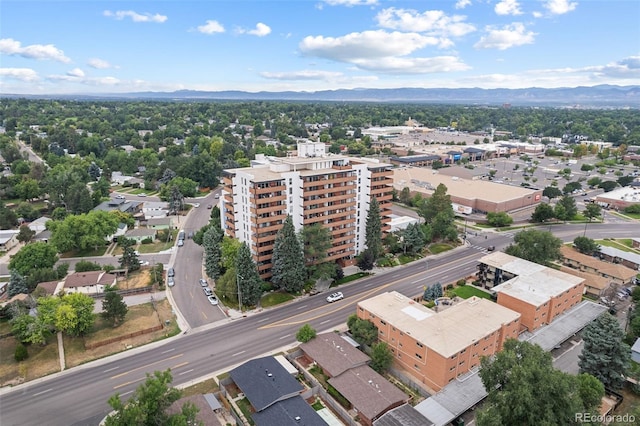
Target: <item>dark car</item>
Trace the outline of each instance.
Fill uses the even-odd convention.
[[[491,245],[487,247],[487,251],[489,251],[490,252],[495,250],[495,246]]]

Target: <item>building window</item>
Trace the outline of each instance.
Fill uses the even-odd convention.
[[[416,353],[415,355],[418,359],[422,359],[422,356],[420,354]]]
[[[380,320],[380,323],[383,325],[387,325],[387,324],[384,320]]]
[[[422,348],[425,346],[419,342],[416,342],[417,346]]]
[[[414,368],[417,370],[420,370],[420,367],[416,364],[414,364]]]

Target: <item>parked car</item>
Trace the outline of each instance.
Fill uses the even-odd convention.
[[[182,247],[184,244],[184,240],[180,239],[181,240],[178,240],[177,246],[180,247]]]
[[[199,281],[199,284],[203,287],[207,287],[208,285],[207,281],[205,279],[201,278]]]
[[[173,277],[175,276],[175,272],[173,267],[171,267],[168,269],[167,276],[169,277]]]
[[[141,266],[147,266],[149,265],[149,261],[139,260],[140,267]]]
[[[214,197],[215,199],[219,199],[220,197],[219,193],[218,195],[217,193]]]
[[[207,209],[212,209],[213,206],[210,204],[208,206],[207,204]]]
[[[333,293],[326,298],[327,302],[330,303],[340,300],[344,298],[344,295],[341,293],[343,292],[337,292]]]
[[[206,296],[212,296],[213,294],[212,290],[210,288],[206,287],[204,287],[203,290]]]
[[[169,276],[167,279],[167,284],[169,287],[173,287],[175,284],[174,278],[173,276]]]
[[[114,197],[117,199],[125,199],[125,196],[120,194],[119,194]]]
[[[207,297],[211,305],[218,305],[218,300],[216,296],[215,295],[211,295]]]

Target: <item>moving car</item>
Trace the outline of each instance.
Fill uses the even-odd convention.
[[[167,284],[169,287],[173,287],[175,284],[174,278],[173,276],[169,276],[167,279]]]
[[[194,202],[193,207],[196,208],[200,207],[200,203],[195,203]]]
[[[334,293],[333,293],[326,298],[327,302],[330,303],[340,300],[344,298],[344,295],[340,292],[336,292]]]
[[[491,252],[495,250],[495,246],[491,245],[487,247],[487,251]]]
[[[207,209],[212,209],[213,206],[210,204],[208,206],[207,204]]]
[[[211,305],[218,305],[218,300],[216,296],[215,295],[211,295],[207,297]]]
[[[207,281],[205,279],[201,278],[199,281],[199,284],[203,287],[207,287],[208,285]]]

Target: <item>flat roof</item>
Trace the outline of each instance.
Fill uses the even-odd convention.
[[[627,187],[617,188],[612,191],[603,193],[596,196],[596,200],[598,201],[605,200],[603,201],[610,200],[623,201],[633,203],[640,203],[640,189],[628,186]]]
[[[384,293],[369,299],[361,301],[358,305],[427,346],[444,357],[449,357],[457,353],[508,323],[520,318],[520,314],[488,300],[475,297],[466,300],[437,313],[428,308],[397,292],[393,291]],[[473,324],[473,327],[460,326],[462,324]]]
[[[492,202],[499,203],[505,202],[526,197],[533,197],[534,194],[541,191],[522,187],[495,183],[490,181],[480,180],[469,180],[437,173],[437,171],[430,169],[410,167],[406,168],[393,168],[393,185],[396,189],[400,190],[406,187],[413,191],[429,194],[441,183],[447,187],[448,194],[463,198],[470,200],[480,199]]]

